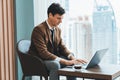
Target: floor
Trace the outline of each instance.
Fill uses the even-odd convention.
[[[33,75],[32,80],[40,80],[39,76],[34,76]],[[60,80],[66,80],[66,77],[64,76],[60,76]],[[84,80],[81,78],[77,78],[77,80]],[[86,80],[94,80],[92,79],[83,79]],[[42,79],[44,80],[44,78]]]
[[[33,75],[32,80],[40,80],[40,77],[38,76],[34,76]],[[60,76],[60,80],[66,80],[66,77],[64,76]],[[84,80],[81,78],[77,78],[77,80]],[[119,77],[114,80],[120,80],[120,77]],[[93,79],[83,79],[86,80],[95,80]],[[44,78],[42,79],[44,80]]]

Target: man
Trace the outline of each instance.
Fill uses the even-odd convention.
[[[73,65],[77,63],[85,63],[87,62],[81,59],[75,59],[75,58],[70,51],[69,52],[63,43],[61,37],[61,31],[59,27],[57,26],[62,22],[63,16],[63,15],[65,12],[65,10],[57,3],[52,3],[48,8],[47,15],[48,13],[48,19],[34,28],[32,33],[31,40],[31,44],[29,53],[33,55],[37,56],[44,60],[46,66],[50,73],[49,74],[50,80],[58,80],[58,77],[57,70],[64,66]],[[75,78],[73,77],[67,77],[68,80],[75,80]]]

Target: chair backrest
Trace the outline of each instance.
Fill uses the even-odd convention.
[[[19,57],[22,69],[24,75],[30,76],[34,75],[47,76],[48,76],[48,72],[42,59],[39,58],[35,56],[28,54],[29,49],[31,42],[30,40],[21,40],[17,43],[17,47],[15,48],[17,48],[17,52]]]
[[[17,45],[17,48],[20,53],[27,54],[30,46],[31,42],[30,40],[20,40]]]

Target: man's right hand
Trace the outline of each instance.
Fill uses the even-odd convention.
[[[68,66],[76,64],[81,64],[88,63],[84,60],[80,59],[81,60],[76,59],[70,60],[62,59],[61,57],[60,63]]]
[[[66,65],[67,66],[74,65],[76,62],[76,60],[70,60],[62,59],[61,58],[60,63]]]

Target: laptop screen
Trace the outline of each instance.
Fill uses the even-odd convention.
[[[96,52],[86,67],[86,69],[91,68],[99,64],[105,54],[108,50],[108,48],[104,49],[103,49],[96,51]]]

